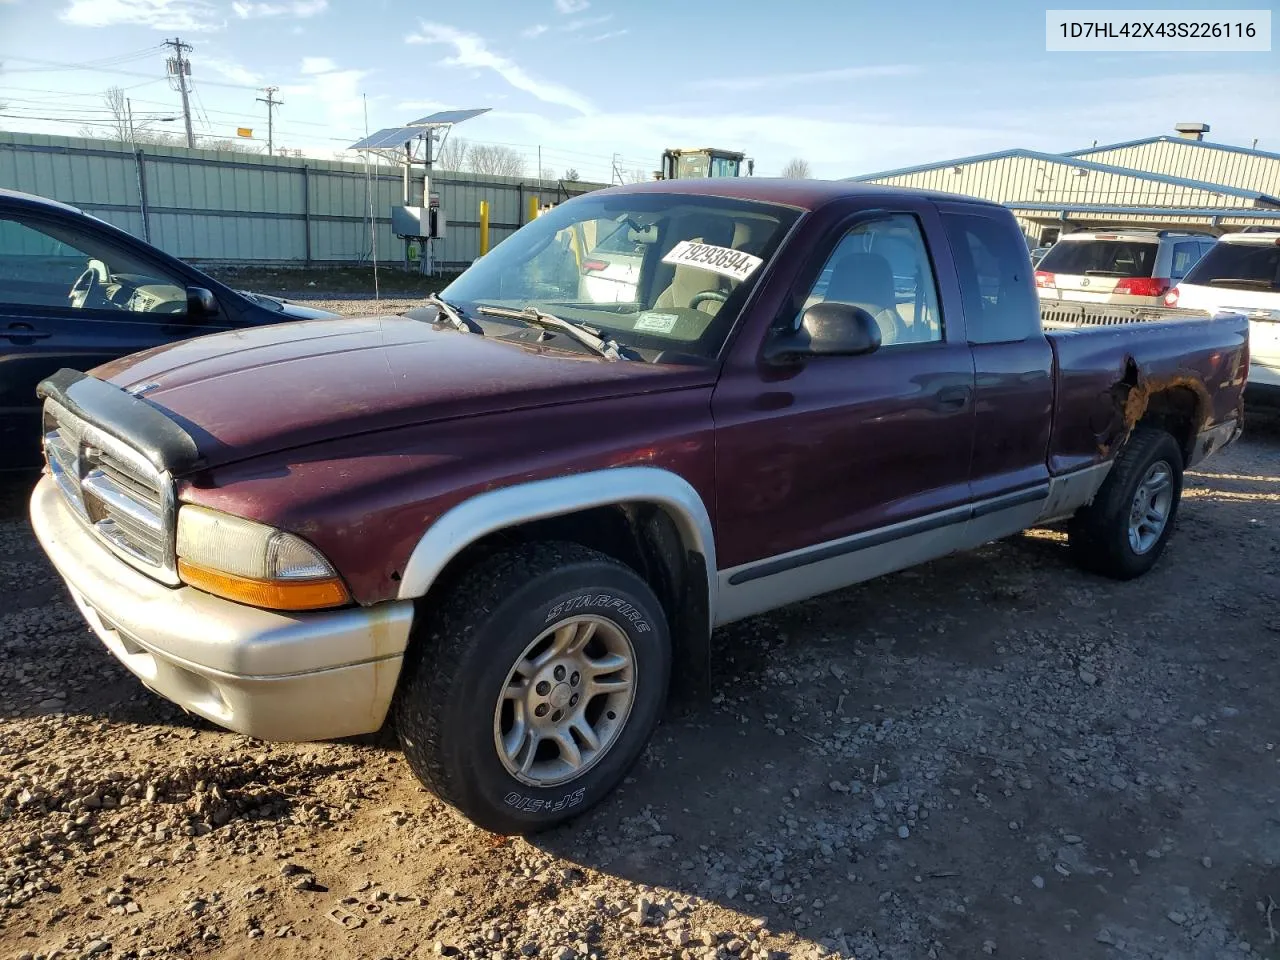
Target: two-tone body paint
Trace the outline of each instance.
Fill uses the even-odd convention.
[[[1199,381],[1206,427],[1234,418],[1241,385],[1233,377],[1244,351],[1243,324],[1191,322],[1040,336],[1019,343],[970,346],[957,281],[932,194],[843,184],[676,181],[658,186],[618,188],[733,196],[792,204],[806,210],[764,271],[718,362],[703,366],[617,362],[525,344],[500,343],[405,318],[301,324],[172,346],[111,365],[97,372],[119,384],[158,383],[145,397],[197,433],[207,466],[182,480],[179,498],[277,525],[306,537],[328,555],[363,605],[402,596],[400,584],[415,548],[439,517],[480,493],[620,466],[651,465],[681,478],[697,492],[713,525],[718,566],[726,570],[853,537],[959,511],[976,534],[1001,527],[978,524],[967,504],[981,502],[982,515],[1034,520],[1040,509],[1020,492],[1046,495],[1054,478],[1109,461],[1127,429],[1117,388],[1132,369],[1143,382]],[[818,271],[831,238],[849,218],[890,210],[910,211],[921,220],[933,259],[947,333],[944,343],[775,368],[761,357],[768,331]]]

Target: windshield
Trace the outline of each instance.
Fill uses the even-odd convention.
[[[1040,271],[1070,275],[1101,274],[1119,277],[1152,277],[1157,244],[1137,241],[1111,240],[1062,240],[1050,248],[1038,265]]]
[[[600,330],[624,345],[661,360],[662,351],[713,359],[719,352],[759,275],[799,213],[791,208],[749,201],[673,194],[589,194],[555,207],[507,238],[442,291],[441,297],[471,315],[480,305],[535,309]]]
[[[1226,286],[1238,285],[1243,288],[1280,290],[1280,243],[1243,243],[1217,242],[1186,275],[1185,282],[1191,284]]]

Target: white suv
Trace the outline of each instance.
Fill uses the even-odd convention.
[[[1117,231],[1084,231],[1063,235],[1036,265],[1035,280],[1039,295],[1043,301],[1069,301],[1145,307],[1163,306],[1163,297],[1216,242],[1213,235],[1174,231],[1121,230]]]
[[[1241,313],[1249,318],[1250,365],[1246,395],[1249,400],[1280,401],[1280,232],[1246,232],[1224,236],[1164,299],[1165,306],[1207,311]]]

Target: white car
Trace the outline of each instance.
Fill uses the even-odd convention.
[[[1161,307],[1165,295],[1215,243],[1215,236],[1188,232],[1127,229],[1118,231],[1084,231],[1062,235],[1036,265],[1035,280],[1041,301],[1068,301],[1146,307]]]
[[[1280,232],[1248,232],[1225,235],[1164,298],[1164,306],[1208,311],[1241,313],[1249,318],[1250,365],[1246,397],[1250,400],[1280,401]]]

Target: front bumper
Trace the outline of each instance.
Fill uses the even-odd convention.
[[[382,726],[394,692],[412,624],[413,601],[390,601],[371,607],[307,613],[283,613],[249,607],[187,587],[170,588],[142,574],[115,557],[91,535],[64,502],[52,481],[45,475],[31,496],[30,513],[36,535],[88,622],[112,654],[154,692],[225,728],[265,740],[297,741],[320,740],[372,732]]]

